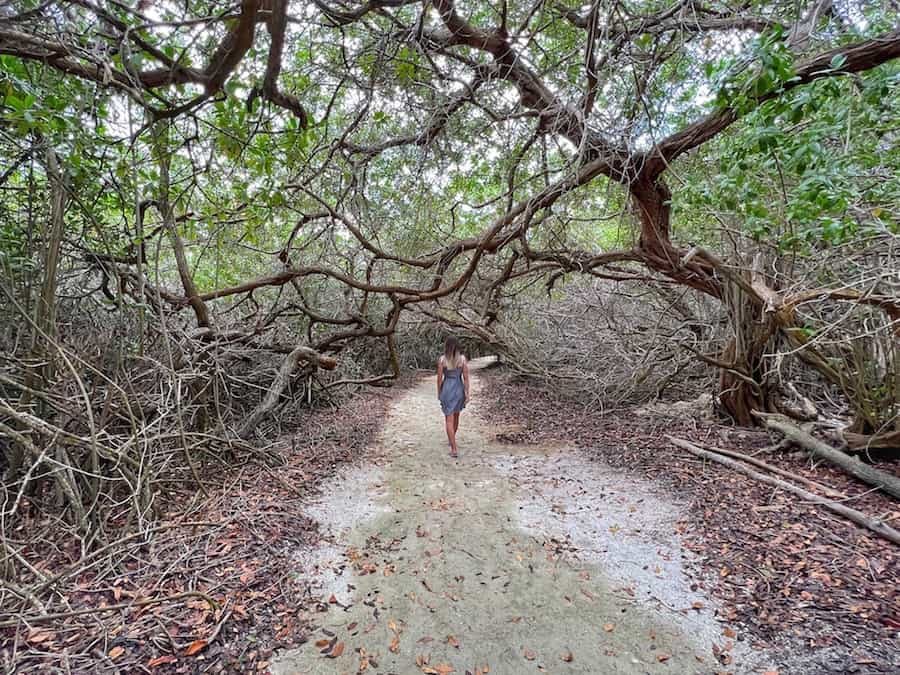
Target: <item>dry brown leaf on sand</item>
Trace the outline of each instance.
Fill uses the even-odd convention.
[[[560,657],[563,661],[568,663],[572,662],[574,657],[573,656],[571,652],[572,651],[567,651],[563,653]]]
[[[527,648],[523,650],[523,655],[525,659],[531,661],[535,660],[537,656],[535,652]]]
[[[334,647],[332,651],[326,656],[329,658],[336,658],[342,655],[346,645],[342,642],[338,642]]]
[[[449,664],[439,664],[434,666],[426,666],[422,668],[422,672],[428,675],[448,675],[457,671]]]
[[[451,635],[447,637],[447,644],[453,647],[458,649],[460,645],[459,641],[453,636]]]

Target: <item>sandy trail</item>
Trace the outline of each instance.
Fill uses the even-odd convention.
[[[384,429],[379,456],[326,487],[309,512],[329,534],[332,544],[298,554],[298,573],[309,577],[328,609],[309,618],[319,628],[304,647],[280,653],[271,666],[275,675],[329,673],[490,673],[500,675],[527,673],[762,673],[771,659],[736,640],[728,626],[716,620],[713,601],[694,591],[682,568],[685,555],[676,538],[679,507],[654,495],[651,487],[562,448],[525,448],[490,443],[489,432],[470,410],[463,414],[459,438],[460,460],[450,459],[432,378],[397,399]],[[725,652],[727,665],[717,662],[712,646]],[[472,406],[478,408],[477,372]]]

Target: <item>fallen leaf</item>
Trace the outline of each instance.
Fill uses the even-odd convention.
[[[723,631],[723,633],[726,637],[731,638],[736,638],[737,634],[733,629],[729,627],[725,627]]]
[[[666,653],[661,653],[656,655],[656,660],[661,663],[666,661],[670,659],[670,655]]]
[[[395,635],[392,640],[389,646],[389,651],[393,653],[399,653],[400,645],[399,640],[399,636]]]
[[[45,630],[37,630],[33,629],[30,630],[26,639],[27,642],[35,644],[46,641],[53,637],[53,633]]]
[[[523,653],[525,659],[530,661],[535,660],[537,656],[535,652],[531,650],[526,648]]]
[[[177,662],[177,658],[172,655],[163,655],[150,660],[147,664],[147,667],[152,668],[162,665],[169,664]]]
[[[422,669],[422,673],[426,673],[429,675],[447,675],[450,673],[456,672],[452,666],[448,664],[439,664],[435,666],[427,666]]]
[[[429,656],[419,654],[416,658],[416,664],[420,669],[424,666],[428,664],[429,660]]]
[[[573,656],[571,652],[567,651],[561,655],[560,658],[565,662],[572,662],[573,660]]]
[[[692,603],[692,608],[697,610],[701,609],[705,606],[703,602],[701,601],[696,601]]]
[[[458,649],[460,645],[459,641],[453,636],[451,635],[447,637],[447,644]]]
[[[336,658],[342,655],[344,651],[345,647],[344,642],[338,642],[333,649],[327,656],[329,658]]]
[[[315,646],[320,649],[326,647],[330,642],[329,640],[325,639],[320,639],[315,642]]]
[[[603,630],[608,633],[613,632],[615,628],[615,624],[613,623],[607,623],[603,625]]]
[[[113,660],[124,654],[125,650],[122,646],[116,646],[111,649],[108,653],[108,657]]]
[[[196,640],[186,649],[185,654],[187,656],[191,656],[197,654],[208,646],[208,642],[205,640]]]

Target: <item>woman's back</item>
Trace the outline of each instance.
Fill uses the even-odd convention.
[[[445,356],[441,356],[440,360],[443,370],[445,376],[451,376],[460,377],[462,373],[464,362],[465,364],[465,356],[459,355],[453,360],[455,363],[448,362],[448,360]]]

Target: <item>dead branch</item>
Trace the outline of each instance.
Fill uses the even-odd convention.
[[[282,394],[287,387],[300,362],[305,361],[309,364],[311,369],[320,368],[331,370],[337,366],[337,362],[332,358],[320,354],[311,348],[304,346],[298,346],[289,354],[285,357],[265,397],[255,409],[248,415],[238,431],[238,436],[244,439],[249,438],[261,420],[276,407]]]
[[[704,449],[751,464],[770,472],[800,483],[812,489],[820,491],[830,497],[837,499],[846,499],[847,496],[831,487],[806,478],[797,474],[790,472],[746,454],[713,446],[703,445]]]
[[[817,439],[795,425],[783,416],[757,413],[758,417],[764,420],[766,426],[779,432],[799,446],[805,448],[813,455],[840,467],[861,481],[878,488],[897,499],[900,499],[900,478],[891,475],[862,462],[858,457],[854,457],[832,447]]]
[[[132,602],[115,604],[78,610],[29,617],[24,615],[18,619],[0,622],[0,628],[5,628],[44,622],[111,611],[126,610],[134,608],[169,602],[175,602],[190,597],[198,597],[206,601],[214,611],[219,608],[219,604],[207,594],[199,591],[190,591],[163,597]]]
[[[783,480],[760,473],[739,462],[716,453],[705,450],[687,441],[666,435],[667,439],[677,446],[693,454],[708,460],[722,464],[761,482],[778,487],[801,497],[805,500],[834,512],[871,531],[900,547],[900,531],[892,528],[879,519],[871,517],[861,512],[834,501],[824,498]]]

